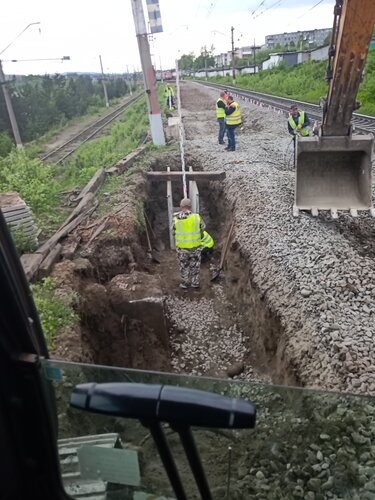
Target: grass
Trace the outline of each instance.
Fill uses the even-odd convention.
[[[0,192],[16,191],[31,208],[36,223],[45,235],[51,234],[63,221],[72,208],[62,208],[60,193],[76,187],[81,188],[87,183],[98,168],[111,166],[136,148],[139,144],[140,140],[148,130],[148,118],[145,99],[141,99],[133,104],[111,128],[109,133],[83,145],[63,166],[46,165],[36,158],[31,150],[14,150],[4,158],[0,158]]]
[[[77,294],[74,292],[69,293],[62,296],[55,293],[57,286],[55,279],[48,277],[39,283],[33,284],[31,286],[34,300],[39,316],[46,341],[49,350],[54,349],[55,345],[55,340],[58,333],[64,329],[73,325],[78,322],[78,317],[73,308],[78,298]]]
[[[328,87],[325,81],[325,74],[327,61],[319,62],[310,61],[291,67],[282,66],[260,72],[254,75],[248,75],[238,76],[237,81],[238,87],[284,97],[297,100],[319,104],[320,97],[326,95]],[[375,116],[375,49],[369,51],[366,63],[365,75],[360,87],[357,98],[362,104],[358,112],[369,115]],[[209,80],[229,85],[231,85],[232,81],[231,77],[214,77]]]

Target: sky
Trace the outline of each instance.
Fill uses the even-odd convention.
[[[0,56],[5,74],[36,74],[78,72],[100,72],[99,54],[102,56],[104,73],[121,73],[140,69],[140,64],[131,5],[132,0],[66,0],[62,2],[54,0],[14,0],[3,5],[0,21]],[[163,26],[163,33],[153,35],[149,43],[154,65],[164,70],[174,67],[175,61],[183,54],[193,52],[198,56],[202,46],[215,47],[214,54],[231,50],[231,26],[233,26],[235,46],[245,46],[254,44],[262,45],[266,35],[294,31],[332,27],[333,20],[334,0],[259,0],[159,0]],[[29,26],[1,55],[3,50],[31,23],[41,23]],[[62,56],[70,56],[70,61],[61,61]],[[33,59],[34,61],[21,62],[26,59]],[[144,5],[145,14],[147,23],[147,11]],[[9,62],[15,58],[18,62]]]

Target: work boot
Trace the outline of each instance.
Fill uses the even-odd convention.
[[[221,145],[225,145],[225,142],[223,141],[219,141],[220,146]]]

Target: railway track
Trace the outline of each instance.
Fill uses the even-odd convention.
[[[143,92],[142,94],[137,95],[119,106],[105,116],[100,118],[72,137],[63,144],[44,155],[40,159],[44,161],[48,160],[49,162],[57,165],[61,163],[78,149],[84,143],[92,139],[103,129],[123,113],[125,109],[143,96]]]
[[[291,103],[297,103],[312,119],[322,121],[322,111],[320,106],[309,103],[258,92],[220,84],[215,84],[204,82],[196,82],[206,86],[218,89],[229,89],[234,96],[253,101],[260,104],[281,110],[288,113]],[[373,117],[357,113],[354,113],[352,122],[354,130],[364,133],[375,133],[375,118]]]

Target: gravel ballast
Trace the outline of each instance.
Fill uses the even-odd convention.
[[[217,144],[217,125],[215,117],[215,102],[218,93],[194,83],[183,82],[181,96],[186,137],[186,155],[200,164],[202,170],[225,170],[227,178],[224,182],[226,200],[231,206],[235,200],[235,237],[242,255],[251,267],[254,281],[272,311],[280,320],[284,330],[285,353],[293,365],[298,367],[298,376],[303,385],[360,393],[375,394],[374,336],[375,332],[375,292],[374,221],[367,213],[353,220],[348,214],[340,214],[336,221],[326,214],[321,214],[316,218],[304,212],[297,219],[293,217],[294,175],[292,164],[292,151],[285,116],[274,111],[239,100],[245,122],[244,129],[237,132],[237,151],[227,152]]]

